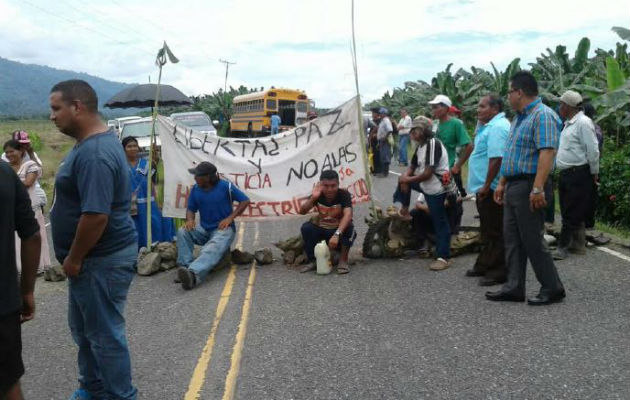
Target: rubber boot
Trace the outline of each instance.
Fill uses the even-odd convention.
[[[571,253],[583,255],[586,253],[586,235],[585,228],[584,224],[580,224],[582,225],[577,229],[572,232],[572,240],[571,245],[567,248]]]
[[[561,230],[559,237],[557,249],[552,253],[553,260],[565,260],[568,256],[568,249],[572,243],[572,231],[567,224],[563,224]]]

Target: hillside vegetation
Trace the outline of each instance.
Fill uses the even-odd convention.
[[[110,81],[80,72],[61,70],[45,66],[30,64],[25,64],[5,59],[0,57],[0,119],[16,119],[33,117],[38,118],[44,116],[49,112],[48,101],[49,92],[53,85],[61,81],[71,79],[81,79],[87,81],[95,90],[99,98],[99,109],[103,109],[103,104],[116,93],[131,85],[124,83]],[[125,115],[129,112],[121,111],[111,111],[104,109],[106,115]]]

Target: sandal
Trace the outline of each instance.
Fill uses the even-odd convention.
[[[337,268],[337,273],[341,275],[341,274],[345,274],[349,273],[349,267],[348,265],[344,263],[340,263]]]

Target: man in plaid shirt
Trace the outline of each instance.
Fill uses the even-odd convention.
[[[494,196],[496,202],[504,205],[504,216],[503,225],[508,279],[500,291],[486,293],[486,299],[494,301],[525,301],[525,277],[528,258],[542,287],[538,295],[527,300],[529,305],[545,305],[560,301],[565,297],[565,292],[551,255],[543,240],[544,224],[544,210],[547,204],[546,196],[550,195],[552,188],[547,178],[553,167],[555,154],[558,147],[562,124],[558,116],[548,107],[544,105],[538,95],[538,86],[533,74],[522,70],[512,77],[508,100],[517,114],[512,123],[505,148],[501,170],[502,177],[495,191]]]

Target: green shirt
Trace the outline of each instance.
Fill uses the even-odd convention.
[[[466,130],[462,121],[456,118],[451,118],[447,121],[439,123],[436,137],[444,144],[447,151],[449,162],[449,167],[452,168],[457,157],[456,150],[457,147],[462,147],[471,142],[471,140]]]

